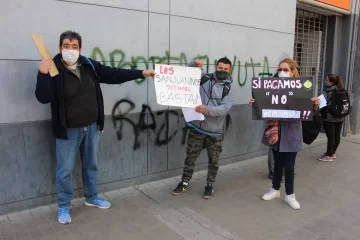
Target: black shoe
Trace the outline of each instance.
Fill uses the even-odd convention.
[[[273,172],[269,172],[268,178],[272,180],[273,180],[274,176],[274,173]]]
[[[189,183],[186,184],[185,182],[181,181],[176,188],[172,191],[172,195],[177,196],[185,192],[189,189]]]
[[[205,187],[204,196],[203,195],[204,199],[209,199],[213,197],[214,196],[214,192],[213,187],[211,184],[207,184]]]

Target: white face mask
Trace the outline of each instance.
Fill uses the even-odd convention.
[[[79,51],[75,50],[69,50],[63,49],[62,52],[62,58],[66,63],[67,64],[70,66],[74,65],[78,60],[79,58],[79,53],[80,55]]]
[[[290,72],[286,72],[282,71],[278,73],[278,76],[281,77],[290,77]]]

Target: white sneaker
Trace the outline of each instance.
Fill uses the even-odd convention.
[[[262,199],[266,201],[271,200],[276,198],[280,198],[280,191],[278,190],[276,190],[272,188],[270,188],[269,192],[263,195],[262,198]]]
[[[333,162],[334,160],[335,159],[331,156],[324,155],[322,156],[317,158],[317,160],[325,162]]]
[[[289,204],[292,208],[296,210],[300,209],[300,205],[298,201],[296,199],[295,194],[290,194],[292,195],[286,195],[284,201]]]

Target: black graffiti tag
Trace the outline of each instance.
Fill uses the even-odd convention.
[[[177,134],[178,130],[176,129],[169,137],[169,123],[170,115],[172,115],[176,116],[177,121],[176,119],[177,126],[177,128],[180,122],[179,114],[177,111],[171,110],[165,110],[167,111],[162,111],[157,113],[157,115],[161,115],[164,114],[165,116],[165,120],[156,134],[156,139],[155,144],[159,146],[165,145],[166,144],[171,141],[173,137]],[[164,137],[162,140],[161,137],[162,133],[165,129],[164,136]]]
[[[117,102],[116,102],[112,110],[112,118],[114,126],[116,130],[117,136],[118,141],[122,140],[123,136],[122,132],[123,130],[124,121],[128,122],[133,128],[133,132],[135,137],[133,148],[135,150],[139,147],[140,147],[139,137],[139,133],[138,129],[132,120],[126,117],[125,115],[132,111],[135,107],[135,104],[131,101],[126,99],[123,99]],[[128,107],[124,113],[121,109],[121,105],[123,103],[128,103]],[[119,121],[120,123],[118,128],[117,126],[117,122]]]
[[[156,113],[157,119],[150,106],[143,104],[137,123],[128,117],[128,114],[132,112],[136,107],[135,103],[130,100],[126,99],[121,99],[120,101],[116,102],[112,110],[112,119],[114,126],[116,130],[117,138],[120,142],[123,138],[123,133],[124,123],[127,122],[132,128],[135,139],[134,138],[133,150],[139,149],[141,145],[140,138],[140,133],[147,130],[151,133],[155,133],[155,146],[162,146],[167,144],[178,134],[180,127],[180,119],[185,120],[183,118],[183,114],[181,114],[175,110],[171,110],[159,111]],[[188,133],[188,128],[184,120],[184,126],[180,130],[182,135],[181,140],[181,145],[185,145]],[[231,117],[228,113],[225,119],[224,129],[224,133],[228,132],[229,128],[231,125]],[[157,124],[156,120],[159,119],[159,116],[163,116],[163,119],[159,125]],[[148,116],[151,123],[147,123],[146,119]],[[171,131],[171,126],[175,126],[175,130]]]

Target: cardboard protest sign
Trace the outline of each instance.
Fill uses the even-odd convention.
[[[160,65],[156,64],[155,67],[156,74],[155,77],[155,84],[157,103],[161,105],[194,108],[199,105],[201,105],[200,92],[199,94],[201,75],[201,70],[198,68],[177,66],[165,65]]]
[[[311,77],[300,77],[296,78],[252,78],[252,95],[255,100],[252,110],[252,120],[296,120],[311,121],[312,117],[313,105],[311,99],[313,96],[313,81]]]
[[[49,71],[50,76],[53,77],[59,74],[58,70],[56,67],[54,61],[53,63],[52,57],[41,35],[33,35],[32,38],[39,52],[41,57],[46,57],[50,58],[52,62],[51,67]]]

